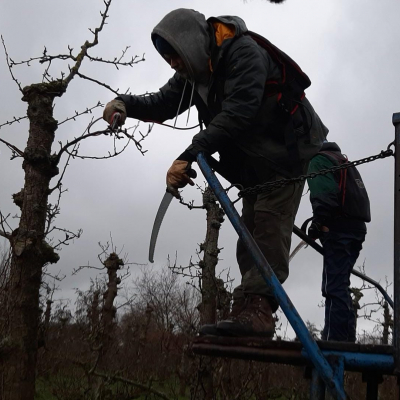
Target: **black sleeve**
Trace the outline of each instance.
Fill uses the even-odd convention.
[[[176,73],[158,92],[144,95],[142,96],[120,94],[117,98],[123,101],[126,107],[128,117],[146,121],[163,122],[166,120],[174,118],[177,114],[178,108],[181,101],[180,110],[180,114],[188,109],[191,90],[191,86],[189,81],[184,92],[185,80]]]

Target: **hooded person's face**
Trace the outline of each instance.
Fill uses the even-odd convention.
[[[170,12],[156,25],[152,32],[152,40],[157,50],[169,63],[171,67],[176,71],[185,79],[194,82],[206,84],[209,80],[210,74],[209,62],[210,54],[210,28],[204,15],[194,10],[181,8]],[[169,57],[167,57],[173,55],[178,55],[178,57]],[[173,48],[170,52],[168,48]]]
[[[171,67],[173,69],[178,73],[185,79],[189,79],[189,74],[184,62],[183,61],[181,57],[177,54],[163,54],[163,57],[168,63]]]

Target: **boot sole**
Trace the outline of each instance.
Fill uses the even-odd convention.
[[[256,337],[273,338],[275,331],[271,332],[272,331],[267,331],[257,332],[250,330],[246,330],[242,328],[237,325],[221,321],[216,326],[217,331],[219,332],[219,336],[242,337]]]

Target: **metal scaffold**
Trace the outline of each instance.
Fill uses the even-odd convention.
[[[299,342],[278,341],[256,338],[233,338],[217,336],[201,336],[196,338],[191,347],[195,353],[209,356],[226,357],[305,366],[310,382],[310,400],[324,400],[326,390],[336,399],[341,400],[347,399],[344,386],[344,371],[356,371],[363,374],[363,379],[367,384],[367,400],[378,399],[378,387],[382,380],[382,375],[392,375],[399,376],[400,370],[400,263],[400,157],[395,156],[400,153],[400,113],[395,113],[392,118],[395,129],[395,140],[379,155],[348,164],[356,165],[393,155],[392,145],[394,148],[395,164],[394,173],[394,275],[393,279],[394,302],[377,282],[353,269],[353,274],[367,281],[375,286],[394,310],[393,345],[364,345],[352,343],[319,341],[314,339],[262,253],[242,221],[232,202],[212,170],[206,157],[201,152],[197,158],[197,162],[209,185],[212,189],[241,240],[245,245],[267,286],[271,289],[281,308],[297,336]],[[311,240],[299,229],[295,226],[294,233],[316,250],[322,254],[323,248]]]

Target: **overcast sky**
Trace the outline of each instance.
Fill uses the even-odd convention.
[[[216,1],[173,0],[165,1],[114,0],[110,9],[108,23],[100,35],[99,44],[90,55],[106,58],[116,58],[127,45],[131,55],[145,55],[146,61],[131,68],[116,68],[84,61],[81,72],[124,92],[128,89],[137,94],[158,90],[172,75],[172,71],[155,50],[150,39],[151,30],[167,12],[180,7],[192,8],[202,12],[206,17],[231,14],[242,17],[250,30],[260,33],[295,59],[312,80],[307,96],[330,131],[329,139],[338,143],[351,160],[379,153],[395,138],[391,114],[400,111],[400,23],[400,2],[396,0],[287,0],[284,4],[275,5],[265,1],[220,0]],[[74,288],[87,289],[95,271],[84,271],[71,277],[72,269],[84,264],[97,265],[98,242],[106,243],[112,233],[114,244],[128,254],[131,262],[147,264],[149,239],[155,215],[165,190],[165,173],[174,159],[187,147],[196,131],[176,131],[157,125],[143,144],[148,151],[144,157],[132,145],[119,157],[107,161],[73,160],[63,182],[68,191],[63,196],[57,225],[74,231],[83,228],[83,237],[61,251],[61,261],[49,269],[54,273],[61,271],[66,277],[57,296],[71,299]],[[68,44],[77,52],[85,40],[93,40],[88,28],[97,28],[104,6],[102,0],[49,0],[33,1],[14,0],[0,3],[0,30],[11,58],[18,61],[40,56],[45,45],[50,55],[68,53]],[[368,226],[368,235],[357,265],[365,262],[367,275],[384,283],[386,275],[392,282],[393,270],[393,159],[385,159],[359,168],[369,193],[372,210],[372,221]],[[205,211],[190,210],[173,201],[161,228],[156,249],[154,269],[167,265],[167,256],[178,257],[177,263],[186,266],[205,236]],[[302,249],[291,264],[289,277],[284,287],[304,319],[323,326],[323,309],[318,306],[322,298],[320,293],[322,258],[311,249]],[[55,100],[54,116],[59,121],[101,101],[105,103],[115,97],[113,93],[92,83],[75,78],[64,96]],[[10,196],[23,188],[23,171],[19,160],[10,161],[10,151],[0,144],[0,208],[3,214],[15,215],[18,211]],[[15,83],[11,80],[4,54],[0,52],[0,123],[26,114],[26,106]],[[239,274],[235,259],[236,234],[227,220],[222,227],[220,244],[223,248],[219,268],[230,268],[238,284]],[[61,125],[57,132],[54,149],[83,132],[91,117],[81,117],[75,122]],[[24,122],[0,128],[0,137],[24,149],[28,133],[28,123]],[[42,81],[43,66],[32,61],[31,66],[14,67],[13,72],[23,86]],[[113,144],[106,136],[89,140],[81,146],[82,154],[103,155]],[[298,226],[312,214],[307,193],[303,198],[296,222]],[[183,191],[184,198],[200,204],[200,193],[191,187]],[[50,72],[55,77],[68,70],[65,62],[54,62]],[[189,125],[196,125],[197,113],[192,109]],[[186,126],[186,114],[178,118],[178,126]],[[364,321],[359,321],[360,331],[368,326]],[[100,121],[95,129],[104,129],[106,124]],[[96,118],[101,116],[102,110],[98,109],[93,113]],[[355,277],[351,284],[360,286],[361,282]],[[197,182],[202,184],[204,180],[199,172]],[[133,275],[138,274],[138,267],[132,266]],[[300,241],[294,236],[292,248]],[[141,123],[143,133],[148,125]],[[15,229],[17,221],[12,219],[11,223]]]

